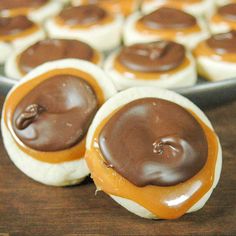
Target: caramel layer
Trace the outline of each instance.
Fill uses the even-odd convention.
[[[10,17],[21,15],[26,15],[31,11],[35,9],[33,8],[28,8],[24,7],[26,8],[21,8],[13,9],[3,10],[5,16],[12,16]]]
[[[162,5],[163,5],[176,8],[180,9],[184,9],[183,8],[193,4],[197,4],[202,2],[202,0],[177,0],[179,1],[173,0],[166,0],[164,1],[163,1]],[[145,0],[144,3],[151,3],[155,1],[156,0]]]
[[[156,73],[146,73],[134,71],[128,69],[120,63],[119,62],[116,58],[114,61],[114,68],[120,73],[127,77],[134,79],[140,79],[153,80],[157,80],[162,78],[163,77],[169,76],[181,71],[187,68],[190,64],[190,60],[186,57],[181,65],[176,68],[172,70],[161,73],[154,72]]]
[[[95,27],[108,24],[114,21],[114,17],[102,8],[101,8],[96,5],[80,5],[82,6],[68,8],[61,12],[55,19],[56,23],[59,25],[70,28],[71,29],[76,29],[85,30],[92,27]],[[82,21],[85,20],[85,22]]]
[[[23,38],[28,36],[36,32],[40,29],[39,26],[36,25],[28,29],[13,35],[0,35],[0,41],[5,41],[9,42],[19,38]]]
[[[206,163],[202,170],[193,177],[185,182],[174,186],[166,187],[160,187],[151,185],[144,187],[137,187],[116,172],[112,168],[108,168],[98,147],[98,138],[101,131],[104,126],[109,119],[115,112],[114,112],[103,121],[97,128],[95,132],[90,150],[87,150],[85,157],[89,168],[92,174],[92,177],[97,187],[106,193],[132,200],[147,209],[159,218],[166,219],[175,219],[183,215],[209,191],[213,184],[215,176],[215,169],[218,151],[217,135],[195,115],[193,114],[205,132],[208,144],[208,158]]]
[[[95,24],[91,24],[84,26],[84,25],[68,26],[63,20],[58,17],[55,18],[56,23],[61,26],[70,28],[72,29],[85,30],[92,27],[100,26],[105,25],[110,23],[115,19],[111,16],[109,16],[104,19],[100,21]]]
[[[232,29],[236,30],[236,22],[234,21],[233,21],[226,19],[218,14],[216,14],[211,18],[211,22],[215,24],[219,24],[223,23],[229,26],[230,29]]]
[[[55,152],[47,152],[37,151],[26,146],[18,139],[13,130],[11,122],[15,109],[18,104],[32,89],[36,87],[41,83],[49,78],[57,75],[66,74],[77,76],[83,79],[89,83],[96,93],[99,104],[100,105],[105,101],[104,96],[102,91],[98,83],[94,80],[92,76],[82,71],[75,69],[69,68],[64,69],[58,69],[51,71],[45,73],[21,85],[14,90],[8,98],[5,103],[3,116],[5,124],[10,131],[13,138],[20,149],[25,153],[33,158],[44,162],[51,163],[60,163],[68,161],[77,160],[83,157],[85,153],[85,138],[78,144],[69,149],[64,150]]]
[[[111,12],[117,14],[121,13],[122,14],[125,16],[127,16],[133,12],[134,10],[135,5],[137,1],[138,0],[128,0],[130,1],[124,0],[107,1],[105,0],[101,1],[101,0],[99,1],[91,1],[93,2],[94,2],[105,9],[109,12]],[[88,4],[92,2],[90,1],[92,0],[81,0],[82,4]]]
[[[23,3],[19,8],[19,6],[17,3],[16,7],[11,8],[7,9],[3,9],[2,12],[4,16],[10,16],[12,17],[22,15],[26,15],[31,12],[31,11],[36,10],[42,7],[47,4],[48,4],[48,1],[42,1],[42,3],[41,4],[33,3],[31,5],[27,6],[25,5],[28,5]],[[13,6],[15,6],[14,4],[13,2]]]
[[[226,53],[220,54],[215,51],[215,50],[210,48],[205,41],[204,41],[200,43],[193,52],[193,53],[195,56],[196,57],[204,56],[209,57],[216,61],[223,61],[227,62],[236,63],[236,54],[234,53]]]
[[[180,29],[174,30],[176,29],[166,30],[168,29],[163,30],[161,29],[157,30],[145,27],[145,26],[142,22],[138,21],[135,26],[136,30],[143,34],[157,36],[165,39],[172,40],[177,36],[183,36],[185,35],[197,33],[201,31],[200,27],[197,25],[194,26],[189,28],[184,29]]]

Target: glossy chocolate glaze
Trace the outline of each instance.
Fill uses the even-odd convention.
[[[47,39],[40,41],[35,44],[31,46],[22,53],[19,58],[18,64],[20,69],[23,73],[27,73],[36,67],[46,62],[56,60],[68,58],[83,59],[83,60],[92,61],[94,53],[93,49],[87,44],[77,40],[50,39]]]
[[[158,41],[156,42],[139,44],[135,44],[131,46],[124,47],[121,51],[117,58],[120,63],[127,68],[131,70],[142,72],[163,72],[168,71],[174,69],[180,65],[183,61],[185,57],[185,48],[181,45],[177,43],[169,41]]]
[[[87,3],[92,4],[98,4],[102,2],[109,2],[106,0],[87,0]]]
[[[88,0],[86,1],[90,4],[98,4],[104,2],[109,2],[109,0]],[[118,1],[119,3],[119,0],[113,0],[113,2],[117,2]]]
[[[204,132],[200,125],[192,115],[188,111],[176,104],[165,100],[154,98],[142,98],[129,103],[116,112],[107,122],[103,128],[99,136],[99,146],[102,153],[108,166],[113,168],[126,179],[135,185],[141,187],[149,185],[164,186],[172,186],[184,182],[194,176],[202,169],[206,162],[208,154],[208,146],[206,137]]]
[[[34,26],[34,23],[29,20],[24,16],[18,16],[14,17],[0,17],[0,36],[10,35],[14,35],[26,30]]]
[[[67,8],[60,13],[59,16],[65,23],[66,24],[71,26],[82,25],[87,25],[94,24],[104,19],[107,15],[106,11],[96,5],[92,4],[87,4],[89,5],[83,5],[75,7],[71,7]]]
[[[213,49],[218,53],[222,54],[227,53],[236,53],[236,31],[229,31],[231,32],[217,34],[212,36],[206,41],[208,46]]]
[[[230,3],[232,4],[228,4],[219,8],[218,11],[218,13],[226,19],[234,21],[236,21],[236,3]]]
[[[162,7],[149,14],[142,17],[139,21],[147,27],[153,29],[182,29],[192,27],[197,24],[196,23],[196,19],[192,16],[189,14],[177,9],[166,7]]]
[[[1,0],[0,3],[0,10],[3,10],[19,8],[36,8],[41,6],[47,3],[50,0]]]
[[[48,79],[40,84],[29,93],[20,101],[15,110],[12,121],[12,125],[15,133],[20,140],[27,146],[33,149],[41,151],[57,151],[67,149],[80,142],[86,134],[89,126],[98,108],[98,102],[95,93],[90,85],[86,81],[81,78],[70,75],[59,75]]]

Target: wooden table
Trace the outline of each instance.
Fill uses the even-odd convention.
[[[213,124],[220,138],[223,149],[223,169],[219,185],[204,208],[198,212],[184,216],[180,219],[171,221],[157,221],[142,219],[130,213],[118,205],[101,191],[95,197],[95,187],[90,179],[79,186],[62,188],[48,187],[35,182],[24,175],[15,167],[9,159],[4,149],[1,138],[0,147],[0,236],[4,235],[14,235],[25,236],[23,235],[42,236],[53,235],[58,236],[65,235],[69,236],[82,235],[202,235],[236,235],[236,138],[236,102],[224,106],[208,110],[206,112]],[[4,99],[0,96],[0,105]]]

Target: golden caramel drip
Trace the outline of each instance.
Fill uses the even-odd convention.
[[[169,76],[179,72],[187,68],[190,64],[190,60],[186,57],[181,65],[174,69],[164,72],[160,72],[148,73],[133,71],[127,68],[120,63],[119,62],[116,57],[115,61],[114,59],[114,67],[118,72],[126,77],[128,77],[134,79],[138,79],[153,80],[157,80],[162,78],[163,77]]]
[[[94,135],[92,144],[89,150],[86,151],[85,159],[92,174],[92,177],[98,189],[100,189],[108,194],[109,194],[121,197],[134,201],[150,211],[159,218],[164,219],[175,219],[183,215],[209,191],[213,184],[215,176],[215,169],[218,151],[218,143],[216,134],[194,114],[193,114],[203,129],[207,138],[208,144],[208,158],[206,163],[202,170],[196,174],[196,175],[185,182],[174,186],[166,187],[162,187],[150,185],[143,187],[137,187],[124,178],[111,168],[108,168],[105,162],[98,145],[98,138],[101,131],[104,126],[109,119],[116,111],[101,122],[101,123],[97,128]]]
[[[41,83],[46,80],[57,75],[66,74],[76,76],[82,78],[89,83],[94,90],[97,96],[99,106],[103,104],[105,100],[103,93],[100,87],[97,83],[92,76],[82,71],[75,69],[68,68],[64,69],[58,69],[51,71],[45,73],[27,82],[22,84],[15,89],[10,95],[6,101],[4,107],[3,118],[5,123],[7,127],[10,131],[13,138],[18,146],[23,152],[27,154],[33,158],[44,162],[51,163],[60,163],[68,161],[77,160],[83,157],[85,153],[85,141],[86,137],[78,144],[74,146],[69,149],[64,150],[55,152],[44,152],[35,150],[28,147],[21,142],[15,134],[11,124],[13,116],[15,109],[19,103],[30,91],[36,87]]]
[[[211,22],[215,24],[224,24],[228,25],[229,28],[233,30],[236,30],[236,22],[234,21],[228,20],[230,19],[225,19],[225,18],[218,14],[216,14],[211,18]]]
[[[96,2],[97,4],[105,9],[109,12],[116,14],[122,13],[124,16],[128,16],[130,14],[134,11],[134,8],[137,3],[137,0],[122,0],[104,1],[98,0],[100,1]],[[81,3],[84,4],[88,4],[92,2],[89,0],[82,0]]]
[[[10,42],[14,40],[19,38],[23,38],[28,36],[38,31],[41,28],[37,25],[34,25],[34,26],[28,29],[13,35],[0,35],[0,41],[3,41]]]
[[[178,36],[183,36],[200,32],[201,30],[201,28],[196,24],[195,26],[184,29],[152,29],[145,26],[142,22],[138,21],[137,21],[135,26],[136,30],[143,34],[149,35],[151,36],[155,36],[159,37],[163,39],[172,40]]]
[[[225,53],[221,54],[217,53],[214,49],[210,48],[207,44],[206,41],[202,41],[204,42],[199,43],[195,50],[194,49],[193,53],[195,57],[199,57],[204,56],[209,57],[214,60],[217,61],[224,61],[234,63],[236,63],[236,54],[234,53]]]

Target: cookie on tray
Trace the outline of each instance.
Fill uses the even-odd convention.
[[[5,65],[5,73],[9,78],[20,79],[26,74],[38,66],[47,62],[62,59],[70,58],[86,60],[94,63],[95,64],[101,64],[103,57],[101,53],[91,47],[87,44],[83,42],[78,40],[62,39],[45,39],[39,41],[28,47],[21,50],[17,50],[12,53],[8,58]]]
[[[42,28],[38,25],[30,20],[25,16],[21,15],[23,16],[4,17],[0,16],[0,52],[1,50],[0,57],[0,63],[4,63],[10,53],[14,51],[25,47],[41,39],[45,38],[45,34]]]
[[[123,22],[123,17],[112,14],[94,3],[89,5],[83,5],[75,7],[70,7],[66,8],[57,16],[47,21],[46,26],[47,31],[50,37],[56,38],[79,39],[87,43],[96,49],[102,51],[107,51],[117,47],[121,42],[121,34]]]
[[[124,41],[126,45],[129,45],[135,43],[157,41],[155,40],[166,39],[174,41],[181,43],[190,49],[194,48],[198,42],[208,37],[209,33],[205,22],[201,17],[197,18],[181,10],[173,8],[167,7],[162,7],[148,14],[144,15],[139,13],[135,13],[129,17],[128,17],[124,27]]]
[[[191,54],[187,51],[183,45],[170,41],[163,40],[149,43],[141,43],[125,46],[111,54],[106,60],[104,64],[104,68],[106,72],[110,77],[118,90],[123,90],[130,87],[141,86],[154,86],[168,88],[174,88],[195,85],[197,78],[195,62]]]
[[[194,51],[195,59],[196,57],[198,73],[203,77],[211,81],[216,81],[226,79],[235,78],[236,76],[236,31],[229,31],[231,32],[216,34],[212,36],[208,39],[202,42],[198,45]]]

